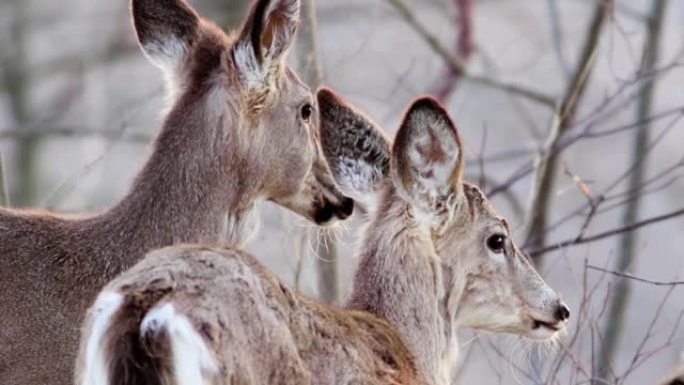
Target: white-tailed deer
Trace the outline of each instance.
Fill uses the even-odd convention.
[[[462,148],[455,128],[445,111],[432,98],[419,99],[408,109],[392,149],[379,128],[326,89],[319,93],[322,145],[338,183],[361,198],[379,195],[360,249],[360,260],[348,309],[326,307],[288,289],[250,255],[234,249],[196,246],[174,247],[155,251],[107,286],[90,309],[84,327],[77,366],[77,385],[309,384],[448,384],[457,352],[456,331],[461,327],[518,334],[536,339],[550,338],[565,326],[570,312],[511,241],[507,222],[497,215],[478,188],[460,181],[463,167]]]
[[[140,260],[150,250],[179,243],[242,244],[249,233],[256,201],[270,200],[288,208],[319,224],[350,216],[354,203],[337,189],[318,145],[314,95],[283,62],[299,20],[299,0],[257,0],[242,30],[233,37],[202,18],[183,0],[132,0],[132,15],[140,46],[151,61],[163,70],[172,92],[171,107],[153,147],[152,154],[125,197],[104,213],[74,219],[47,213],[0,209],[0,383],[4,385],[64,384],[72,381],[73,365],[78,345],[79,326],[89,305],[107,282]]]

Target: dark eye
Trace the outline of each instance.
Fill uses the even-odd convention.
[[[305,122],[309,122],[313,113],[313,106],[310,104],[305,104],[305,105],[301,107],[301,112],[300,110],[301,117]]]
[[[486,242],[488,248],[493,252],[498,254],[503,252],[504,250],[506,238],[505,235],[500,234],[496,234],[489,237]]]

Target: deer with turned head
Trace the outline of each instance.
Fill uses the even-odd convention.
[[[64,384],[71,381],[80,325],[88,306],[107,282],[139,261],[149,250],[180,243],[244,244],[255,219],[254,205],[261,200],[273,201],[321,225],[350,216],[354,203],[337,189],[319,147],[314,96],[284,61],[299,20],[299,0],[258,0],[239,34],[231,35],[200,17],[184,0],[133,0],[131,9],[135,31],[145,55],[163,71],[171,92],[171,105],[150,156],[125,197],[104,213],[76,218],[26,210],[0,209],[0,384]]]
[[[478,188],[462,181],[463,153],[459,136],[448,114],[431,98],[417,99],[407,112],[392,146],[377,125],[327,89],[318,93],[321,122],[321,144],[341,190],[372,207],[359,252],[360,259],[351,297],[345,309],[324,306],[288,289],[251,255],[231,248],[200,247],[173,247],[155,251],[107,286],[90,309],[83,329],[77,371],[77,385],[298,384],[448,384],[457,356],[457,330],[463,328],[512,333],[540,340],[554,337],[567,323],[570,311],[555,292],[551,290],[511,240],[507,222],[497,214]]]

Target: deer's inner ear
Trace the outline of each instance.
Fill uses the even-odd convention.
[[[374,122],[329,89],[325,88],[318,91],[317,96],[320,113],[320,131],[321,147],[337,183],[344,192],[365,206],[373,206],[376,201],[375,195],[380,184],[389,175],[390,151],[390,144],[384,133]]]
[[[409,107],[395,140],[393,151],[392,167],[398,187],[401,193],[413,203],[420,204],[445,198],[455,190],[461,188],[461,177],[463,165],[463,157],[460,139],[454,124],[448,114],[438,102],[431,98],[422,98],[417,100]]]
[[[162,2],[154,0],[133,0],[131,5],[134,24],[137,36],[142,49],[151,62],[160,67],[166,72],[175,72],[181,63],[187,58],[188,50],[196,38],[199,30],[200,18],[196,12],[183,0],[166,1]]]
[[[257,87],[268,81],[270,76],[273,72],[274,67],[281,65],[292,42],[299,22],[299,0],[259,0],[252,8],[249,19],[245,25],[235,46],[235,53],[236,63],[245,78],[249,80],[250,84]]]

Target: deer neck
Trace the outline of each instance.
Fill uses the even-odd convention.
[[[407,204],[400,199],[386,199],[382,202],[390,202],[379,209],[369,226],[361,251],[362,255],[348,307],[373,313],[394,325],[415,357],[418,370],[431,384],[448,384],[457,349],[454,314],[449,305],[453,302],[454,295],[449,288],[452,277],[443,267],[434,249],[430,232],[416,225],[408,210]],[[390,190],[389,195],[396,194]]]
[[[151,156],[134,182],[131,190],[123,200],[103,216],[104,227],[111,234],[127,234],[126,244],[143,252],[160,247],[180,243],[224,243],[238,246],[244,243],[255,216],[254,207],[258,194],[259,181],[243,174],[245,159],[239,138],[239,115],[226,112],[225,106],[230,104],[224,95],[215,90],[208,89],[203,91],[188,91],[179,100],[169,114],[154,144]]]

